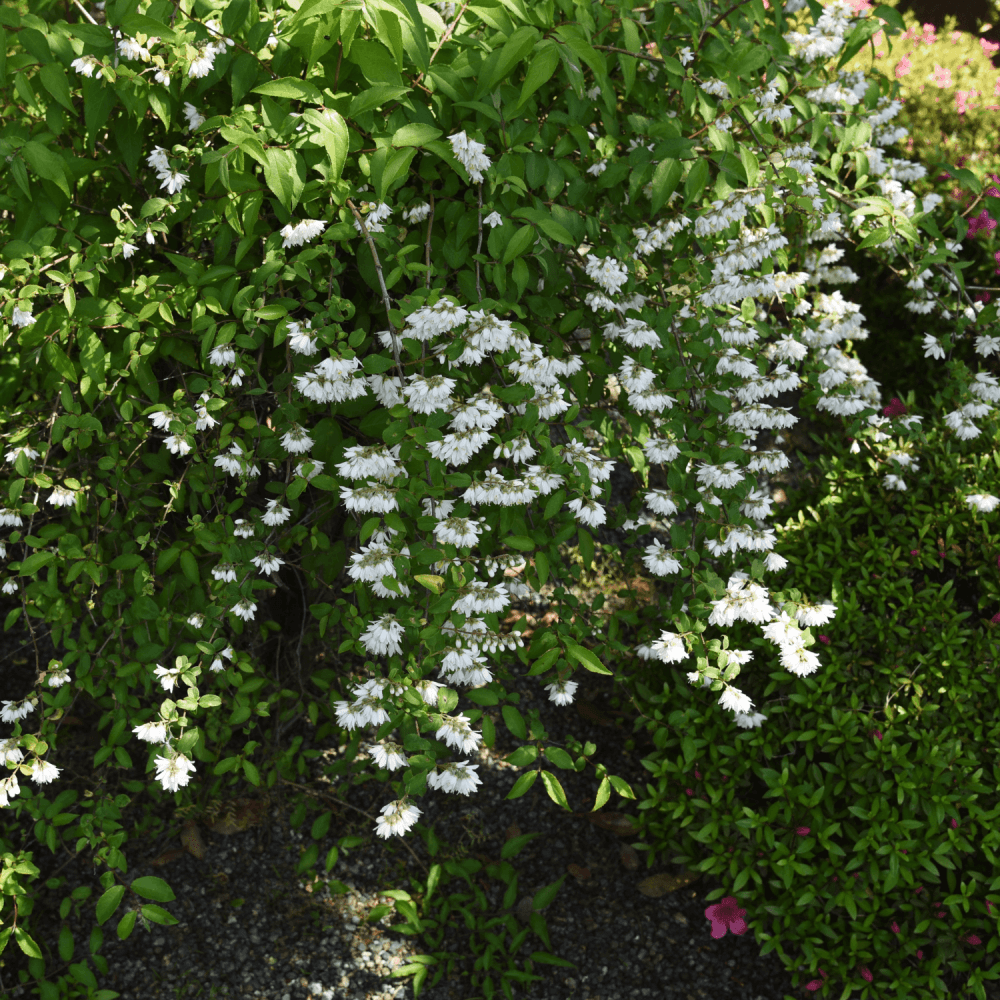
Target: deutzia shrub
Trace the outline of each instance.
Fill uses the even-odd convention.
[[[572,704],[581,671],[627,680],[631,649],[682,666],[732,738],[767,725],[763,683],[792,686],[827,669],[809,630],[836,619],[840,600],[823,577],[797,588],[769,521],[768,478],[788,464],[776,441],[801,419],[781,394],[799,390],[798,409],[857,439],[879,416],[881,390],[852,351],[868,334],[860,307],[838,291],[811,288],[831,277],[831,246],[845,239],[927,274],[917,308],[950,312],[946,349],[995,331],[996,307],[974,308],[955,268],[955,220],[918,203],[908,186],[917,169],[889,151],[902,137],[887,80],[840,76],[836,62],[859,50],[875,24],[842,1],[800,10],[793,26],[777,4],[654,3],[639,17],[628,6],[555,3],[448,12],[395,0],[346,12],[324,3],[109,1],[100,19],[45,6],[42,14],[0,8],[8,59],[0,84],[16,91],[3,136],[0,398],[9,629],[48,629],[69,680],[51,689],[38,669],[3,707],[9,732],[0,802],[55,852],[60,717],[72,703],[93,713],[101,742],[93,767],[115,788],[80,804],[85,816],[62,830],[103,867],[102,923],[121,901],[127,844],[113,795],[194,803],[200,787],[273,786],[297,775],[296,753],[263,750],[271,712],[347,749],[324,768],[331,777],[383,772],[392,794],[372,832],[403,836],[418,823],[427,791],[473,795],[500,718],[516,739],[543,731],[511,703],[512,659],[560,706]],[[992,426],[993,386],[950,357],[940,429],[972,442]],[[607,616],[604,595],[582,601],[579,574],[606,554],[642,565],[654,580],[650,605]],[[286,589],[308,595],[294,629],[315,654],[309,692],[301,698],[278,681]],[[520,747],[516,798],[540,776],[552,801],[567,805],[542,737]],[[525,645],[514,603],[541,598],[566,611]],[[612,469],[642,485],[634,498],[610,508]],[[594,807],[634,791],[602,771]],[[921,425],[901,421],[898,450],[916,449]],[[914,467],[889,458],[899,483],[909,483]],[[5,885],[23,892],[30,867]],[[731,632],[756,651],[730,650]]]

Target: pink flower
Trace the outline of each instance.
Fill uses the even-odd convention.
[[[928,79],[932,80],[939,88],[944,89],[952,86],[952,81],[951,70],[943,67],[936,63],[935,68],[933,73],[929,74]]]
[[[984,38],[980,38],[980,43],[983,53],[990,59],[994,53],[1000,50],[1000,43],[991,42]]]
[[[894,417],[902,415],[907,412],[907,408],[898,397],[893,397],[888,405],[883,408],[883,415],[889,417]]]
[[[902,854],[908,854],[908,850],[906,849],[900,849]]]
[[[704,912],[706,917],[712,922],[711,936],[717,939],[725,936],[728,929],[737,935],[743,935],[748,928],[744,918],[746,911],[738,907],[738,902],[735,897],[727,896],[720,903],[707,907]]]
[[[910,555],[913,556],[919,555],[920,551],[919,549],[912,549],[914,550],[910,550]]]
[[[890,929],[893,933],[898,934],[900,933],[900,927],[896,921],[892,921],[891,926],[890,924]]]
[[[915,896],[916,895],[918,894],[923,890],[923,886],[918,886],[914,891]]]
[[[957,44],[961,37],[962,33],[958,30],[951,32],[950,39],[953,44]]]
[[[904,55],[895,68],[895,75],[898,80],[910,73],[912,69],[912,63],[908,56]]]
[[[826,645],[829,645],[830,641],[829,637],[825,635],[818,635],[819,642],[820,641]]]
[[[813,980],[805,985],[805,989],[811,991],[815,991],[821,988],[823,984],[821,980]]]
[[[867,0],[848,0],[850,6],[855,16],[858,16],[864,12],[872,9],[873,5]]]
[[[692,788],[686,788],[685,790],[687,795],[692,797],[694,793]]]
[[[973,235],[979,231],[985,231],[989,232],[996,228],[997,222],[989,216],[988,210],[984,209],[979,215],[969,220],[968,236]]]
[[[991,617],[991,621],[994,625],[1000,623],[1000,611]]]
[[[963,939],[968,945],[977,946],[981,944],[981,940],[976,934],[970,934]]]
[[[866,967],[861,967],[859,971],[862,977],[868,982],[873,982],[873,976],[870,970]]]
[[[956,819],[952,818],[950,822],[951,822],[951,827],[956,830],[959,826],[959,824]]]
[[[883,734],[876,728],[869,733],[870,736],[875,736],[880,742],[883,738]]]
[[[918,949],[916,953],[918,960],[922,959],[923,957],[923,953],[921,949]]]
[[[694,774],[695,772],[695,777],[700,780],[702,776],[699,770],[696,768]]]
[[[975,300],[980,302],[987,303],[991,300],[991,294],[986,292],[982,292],[975,295]]]
[[[810,828],[806,826],[801,826],[796,828],[795,833],[799,836],[807,836],[810,832]]]
[[[988,915],[991,915],[992,909],[992,904],[989,900],[985,900],[985,903],[988,911]]]

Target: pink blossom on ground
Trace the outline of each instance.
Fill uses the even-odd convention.
[[[704,911],[705,917],[712,922],[712,937],[717,939],[725,936],[728,929],[737,935],[743,935],[747,929],[747,925],[744,919],[746,911],[738,906],[737,898],[729,895],[718,903],[708,907]]]
[[[910,73],[912,69],[912,62],[905,54],[895,68],[895,75],[898,80]]]

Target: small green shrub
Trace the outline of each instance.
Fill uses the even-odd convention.
[[[981,454],[931,434],[907,445],[893,434],[879,443],[871,429],[858,441],[859,455],[832,437],[811,470],[819,477],[819,489],[790,493],[789,515],[779,535],[790,577],[816,594],[826,582],[839,609],[834,621],[809,631],[830,668],[797,680],[787,693],[782,669],[747,682],[747,691],[767,720],[761,728],[737,733],[714,711],[716,696],[689,683],[680,667],[653,662],[637,674],[637,696],[654,721],[648,725],[657,748],[643,763],[651,774],[639,815],[649,849],[648,861],[668,860],[717,875],[726,887],[709,896],[734,895],[766,952],[776,950],[797,982],[825,997],[845,996],[860,986],[862,997],[935,998],[984,995],[982,982],[1000,977],[995,957],[1000,803],[998,640],[989,617],[1000,605],[996,567],[1000,538],[990,514],[974,513],[962,498],[976,491],[988,493],[1000,470],[1000,452]],[[897,447],[919,457],[920,469],[905,492],[886,490],[881,480]],[[746,649],[768,645],[748,629]],[[796,589],[773,595],[795,600]]]

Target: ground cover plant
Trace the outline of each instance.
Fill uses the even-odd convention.
[[[504,683],[515,655],[560,706],[573,702],[578,670],[629,680],[636,646],[652,663],[688,662],[691,691],[710,688],[719,752],[773,744],[763,699],[835,682],[840,666],[812,634],[853,605],[833,574],[811,573],[781,552],[767,482],[789,465],[776,439],[806,416],[865,445],[889,419],[899,445],[881,454],[880,490],[903,494],[919,469],[912,452],[924,432],[983,513],[999,501],[958,473],[993,429],[996,304],[971,299],[958,254],[965,229],[955,208],[909,190],[927,170],[888,150],[906,138],[889,78],[843,69],[875,33],[906,30],[894,9],[790,4],[498,2],[432,8],[412,0],[304,0],[293,7],[252,0],[111,0],[102,8],[42,2],[0,9],[2,118],[0,434],[4,437],[2,592],[16,601],[4,628],[27,627],[34,661],[3,700],[0,948],[19,948],[42,998],[95,988],[103,936],[172,921],[166,879],[127,880],[130,830],[121,814],[169,799],[180,813],[222,789],[248,793],[303,774],[302,727],[346,745],[330,776],[386,784],[378,837],[418,832],[424,794],[475,794],[480,750],[493,745],[499,720],[522,745],[507,760],[524,770],[510,797],[539,785],[565,808],[558,770],[587,768],[590,751],[544,732]],[[912,312],[929,317],[923,353],[946,360],[928,424],[885,402],[852,347],[867,335],[859,307],[833,286],[849,282],[838,241],[872,252],[915,281]],[[33,854],[60,849],[90,852],[102,873],[92,899],[96,924],[88,942],[59,940],[70,974],[55,976],[31,929]],[[574,587],[599,555],[616,556],[595,533],[622,528],[657,590],[644,606],[606,617],[604,594],[582,601]],[[480,962],[477,989],[509,996],[526,975],[517,952],[555,963],[536,912],[527,926],[469,927],[515,963],[496,976]],[[71,787],[59,764],[67,718],[96,718],[93,789]],[[565,612],[525,642],[505,610],[538,593]],[[935,990],[951,942],[916,972],[879,966],[914,995]],[[850,989],[845,963],[875,946],[860,941],[821,951],[830,991]],[[637,794],[623,779],[596,769],[594,810]],[[607,508],[612,468],[626,468],[640,494],[630,507]],[[764,890],[746,879],[714,911],[725,926],[733,900]],[[401,890],[395,909],[419,933],[417,903]],[[949,164],[955,184],[983,193],[973,171]],[[992,939],[968,957],[976,980]],[[678,808],[666,800],[643,804],[643,817]],[[862,702],[841,709],[846,740]],[[43,663],[40,636],[60,653]]]

